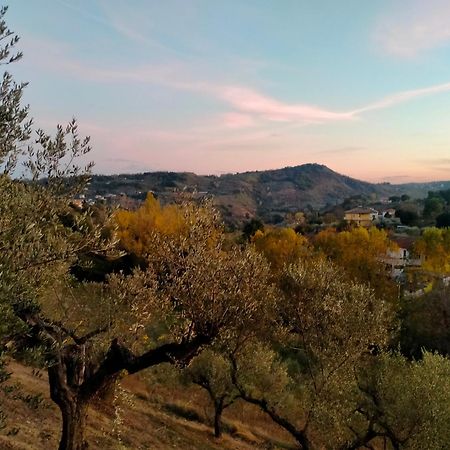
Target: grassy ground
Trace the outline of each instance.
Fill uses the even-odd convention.
[[[296,447],[290,437],[252,406],[243,404],[232,405],[224,414],[224,436],[217,441],[213,436],[210,424],[211,411],[208,400],[200,389],[164,386],[150,382],[150,377],[140,376],[127,377],[124,381],[118,395],[119,400],[116,407],[104,402],[98,402],[90,409],[87,434],[90,449],[156,449],[196,449],[205,450],[228,449],[250,450],[255,449],[292,449]],[[13,374],[12,381],[23,385],[22,396],[30,395],[27,401],[14,399],[12,395],[0,394],[0,404],[8,417],[7,427],[0,432],[0,450],[50,450],[57,447],[60,430],[60,419],[59,412],[49,399],[47,381],[45,372],[37,375],[29,368],[13,362],[8,367]],[[42,401],[36,402],[33,395],[43,393]],[[116,416],[115,411],[119,411],[119,420]]]

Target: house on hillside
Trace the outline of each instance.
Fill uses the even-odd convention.
[[[392,277],[398,281],[404,281],[405,268],[410,267],[420,267],[422,262],[420,258],[413,258],[412,254],[415,238],[410,236],[394,236],[390,239],[397,244],[397,248],[389,249],[384,257],[379,259],[384,263],[385,263],[390,272]]]
[[[350,210],[345,211],[344,220],[348,223],[354,223],[360,226],[369,227],[373,225],[376,221],[378,217],[378,211],[372,208],[357,207]]]
[[[380,213],[383,218],[394,218],[395,216],[396,210],[393,208],[389,208],[385,210],[384,210],[381,212]]]

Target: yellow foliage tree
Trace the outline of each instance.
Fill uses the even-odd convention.
[[[384,264],[379,259],[386,255],[387,250],[395,250],[398,246],[389,239],[387,234],[384,230],[380,230],[375,227],[368,229],[362,227],[358,227],[349,231],[337,232],[333,229],[324,230],[317,235],[313,243],[317,249],[347,271],[352,277],[361,282],[368,283],[373,287],[378,295],[388,294],[392,295],[395,291],[395,285],[387,278]]]
[[[414,248],[416,253],[420,255],[423,260],[422,267],[427,270],[441,274],[446,274],[450,273],[450,228],[445,228],[441,229],[433,227],[425,229],[421,237],[417,241]]]
[[[187,229],[187,225],[181,207],[175,204],[161,206],[160,202],[150,193],[149,193],[143,205],[135,211],[119,210],[116,214],[116,221],[118,228],[118,234],[122,247],[127,251],[135,254],[139,256],[145,255],[151,247],[153,240],[154,233],[157,232],[169,236],[183,235]]]
[[[258,230],[253,237],[252,240],[257,250],[261,252],[268,260],[273,270],[281,270],[285,264],[290,264],[295,262],[300,256],[305,254],[306,248],[308,241],[304,236],[298,234],[291,228],[273,228],[265,231]]]

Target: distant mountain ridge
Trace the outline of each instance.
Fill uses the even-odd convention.
[[[450,182],[414,183],[399,185],[392,185],[388,183],[375,184],[355,179],[338,173],[323,165],[315,164],[305,164],[303,165],[272,170],[248,172],[232,174],[202,176],[187,172],[150,172],[135,174],[107,175],[94,175],[90,185],[88,195],[124,195],[139,200],[145,198],[147,192],[151,191],[165,203],[174,200],[179,191],[195,192],[199,195],[212,195],[216,204],[221,210],[225,218],[233,219],[238,221],[257,216],[267,219],[276,214],[282,215],[288,212],[293,212],[308,208],[318,209],[341,203],[344,199],[357,195],[378,199],[404,193],[416,198],[425,197],[429,190],[450,189]]]

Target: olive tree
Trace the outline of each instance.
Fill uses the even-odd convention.
[[[359,417],[359,424],[355,420],[353,428],[354,437],[340,448],[347,450],[353,450],[369,445],[377,439],[395,449],[428,449],[447,448],[450,437],[450,359],[436,354],[425,352],[422,359],[418,361],[410,361],[398,353],[384,353],[370,360],[357,374],[359,398],[355,412]]]
[[[230,362],[224,355],[216,351],[210,350],[205,350],[193,360],[186,370],[185,376],[193,383],[206,390],[214,408],[214,437],[219,438],[222,434],[222,417],[223,411],[234,403],[239,397],[239,393],[232,381],[231,373]]]
[[[370,352],[384,347],[387,342],[391,325],[390,310],[386,303],[376,297],[369,287],[348,280],[342,272],[328,261],[320,258],[309,258],[286,267],[280,283],[284,296],[279,305],[279,316],[284,332],[279,332],[280,340],[271,343],[276,345],[277,353],[270,349],[266,351],[266,358],[257,358],[263,362],[262,366],[254,364],[255,375],[251,377],[242,374],[249,373],[247,366],[249,358],[240,358],[232,355],[234,379],[242,398],[258,406],[292,435],[302,449],[327,447],[335,448],[352,438],[351,424],[353,420],[358,420],[354,412],[358,398],[358,388],[355,373]],[[272,380],[275,375],[277,389],[264,386],[264,380]],[[261,370],[271,376],[262,376],[257,370]]]
[[[114,381],[120,373],[135,373],[160,363],[186,364],[207,344],[257,326],[265,315],[270,303],[270,286],[267,281],[268,269],[261,257],[250,249],[224,252],[216,214],[207,208],[186,204],[185,219],[189,225],[188,234],[180,240],[155,234],[154,242],[158,242],[159,253],[148,255],[148,269],[135,271],[132,276],[112,275],[106,284],[91,283],[80,286],[68,276],[68,261],[52,266],[52,272],[58,279],[52,279],[38,290],[31,286],[12,302],[12,314],[19,320],[26,331],[14,334],[18,343],[24,335],[28,345],[41,346],[48,368],[51,397],[62,411],[63,425],[60,449],[80,449],[85,447],[84,432],[88,407],[94,396]],[[163,323],[165,332],[156,345],[146,339],[145,329],[156,322]]]
[[[183,236],[172,237],[154,233],[155,249],[147,258],[147,269],[134,272],[131,276],[113,275],[103,284],[79,284],[70,274],[70,268],[86,254],[113,251],[114,242],[103,238],[101,226],[92,226],[89,210],[73,216],[70,204],[74,193],[84,188],[91,166],[79,170],[76,160],[90,150],[88,139],[80,139],[75,121],[64,128],[59,126],[54,138],[39,129],[34,140],[30,142],[31,124],[26,122],[28,109],[20,106],[23,85],[16,85],[7,73],[2,85],[0,112],[0,163],[4,172],[0,179],[2,195],[0,201],[0,305],[4,316],[2,340],[4,347],[17,354],[26,349],[39,349],[40,359],[47,368],[51,398],[59,407],[62,417],[61,449],[81,449],[86,447],[84,435],[88,407],[94,396],[123,373],[133,373],[161,363],[186,364],[207,344],[234,333],[256,326],[270,301],[265,301],[271,288],[267,285],[268,269],[261,257],[251,250],[232,249],[226,253],[223,249],[223,234],[217,213],[208,206],[184,205],[186,232]],[[12,62],[21,56],[11,54],[11,47],[18,41],[1,21],[0,33],[11,40],[0,52],[3,62]],[[146,339],[145,329],[156,321],[164,323],[166,332],[156,344]],[[11,175],[21,162],[29,176],[27,180],[12,179]]]

